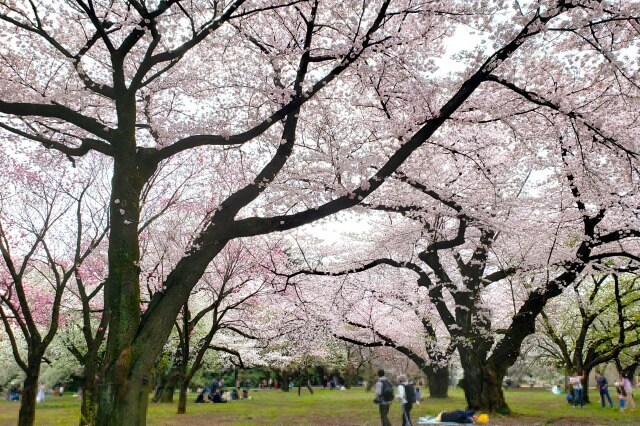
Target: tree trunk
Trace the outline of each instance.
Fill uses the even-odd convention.
[[[367,382],[366,391],[371,391],[376,381],[376,377],[373,365],[370,360],[367,363],[368,378]]]
[[[178,414],[185,414],[186,412],[187,400],[187,392],[189,385],[190,382],[187,380],[182,380],[181,383],[179,394],[178,409]]]
[[[121,381],[117,383],[112,381],[104,383],[99,386],[98,401],[98,408],[95,425],[97,426],[141,426],[146,425],[146,416],[150,389],[148,376],[140,377],[133,376]]]
[[[170,386],[166,386],[163,390],[162,395],[160,402],[163,403],[168,403],[172,404],[174,401],[175,387],[168,385]]]
[[[149,353],[146,347],[136,347],[135,340],[140,327],[140,250],[138,236],[140,216],[140,196],[144,185],[150,174],[137,160],[137,153],[135,129],[136,99],[124,90],[116,102],[118,133],[112,141],[114,145],[112,188],[110,198],[110,226],[108,253],[108,268],[109,274],[104,287],[104,304],[109,320],[102,382],[98,389],[98,408],[95,425],[145,425],[148,400],[150,367],[143,372],[136,364],[140,357],[155,359],[157,353]],[[123,81],[118,81],[117,87],[124,89]],[[125,65],[114,64],[115,69]]]
[[[497,371],[497,369],[486,366],[466,366],[463,362],[464,377],[460,382],[460,386],[464,390],[467,407],[505,414],[511,413],[505,400],[502,385],[502,381],[506,371]]]
[[[584,380],[582,383],[583,387],[582,394],[583,401],[586,405],[586,403],[590,403],[589,394],[589,377],[591,370],[592,369],[584,369],[583,373],[585,376]]]
[[[95,370],[89,366],[88,362],[84,368],[84,376],[81,384],[82,388],[81,409],[80,426],[92,425],[95,424],[96,404],[96,391]]]
[[[427,377],[430,398],[448,398],[449,371],[448,365],[444,367],[434,366],[428,366],[423,370]]]
[[[344,376],[345,382],[345,386],[347,389],[351,389],[352,385],[354,384],[356,380],[355,370],[354,365],[350,363],[346,366]]]
[[[23,380],[22,393],[20,399],[20,406],[18,422],[18,426],[30,426],[34,424],[35,420],[36,396],[38,389],[38,383],[40,368],[41,356],[33,356],[29,358],[25,379]]]
[[[181,379],[180,372],[173,368],[167,373],[162,372],[159,380],[156,381],[155,392],[154,390],[153,402],[160,403],[173,403],[175,390]]]
[[[175,389],[180,385],[182,374],[181,376],[180,365],[178,368],[172,367],[167,376],[164,384],[164,388],[162,391],[160,402],[165,403],[173,403],[174,401]]]
[[[572,393],[572,387],[569,382],[569,377],[571,377],[574,370],[574,367],[571,365],[565,365],[564,368],[564,389],[565,393]]]
[[[187,372],[189,359],[191,350],[190,345],[190,337],[192,329],[190,312],[187,301],[182,308],[183,313],[182,318],[183,329],[181,341],[180,356],[180,363],[178,367],[180,390],[179,388],[178,414],[186,414],[187,397],[187,393],[190,382],[197,365],[194,365],[190,373]]]

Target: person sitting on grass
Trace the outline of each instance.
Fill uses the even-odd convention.
[[[205,396],[205,391],[203,388],[198,394],[195,403],[204,403],[209,402]]]
[[[230,398],[233,400],[237,400],[239,399],[239,395],[238,390],[234,388],[230,393]]]
[[[221,391],[217,391],[213,393],[212,400],[213,403],[227,403],[227,400],[224,398],[222,396],[220,392]]]
[[[248,389],[243,389],[242,392],[241,399],[247,399],[249,398],[248,393]]]
[[[12,401],[19,401],[20,399],[20,394],[21,392],[19,387],[13,387],[10,392],[9,396],[9,400]]]

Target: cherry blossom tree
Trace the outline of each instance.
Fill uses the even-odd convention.
[[[541,315],[541,331],[546,337],[546,341],[541,346],[557,364],[562,365],[567,376],[577,371],[585,375],[584,388],[584,401],[589,402],[588,394],[589,373],[599,365],[612,361],[627,349],[633,349],[640,344],[638,329],[637,314],[639,298],[637,294],[640,279],[636,276],[620,276],[613,274],[593,275],[573,284],[572,292],[565,292],[562,303],[552,303]]]
[[[449,333],[437,318],[437,313],[427,294],[409,273],[386,273],[377,268],[369,272],[369,277],[362,280],[341,280],[333,284],[323,281],[322,285],[335,290],[329,301],[324,300],[319,307],[320,311],[327,310],[327,316],[338,316],[337,320],[327,319],[334,334],[338,339],[365,348],[392,348],[412,360],[428,379],[430,397],[447,398],[449,378],[448,366],[456,347]],[[349,274],[382,265],[409,271],[416,266],[416,262],[403,262],[388,258],[373,261],[363,267],[349,270]],[[346,274],[338,271],[327,274],[338,277]],[[315,281],[308,285],[319,285]]]
[[[609,62],[598,67],[608,76],[621,76],[625,85],[633,82],[633,73],[618,64],[624,49],[634,43],[631,33],[637,5],[630,1],[619,9],[608,2],[549,0],[531,7],[505,8],[502,1],[481,3],[480,8],[463,1],[438,4],[383,0],[365,3],[300,0],[194,2],[186,4],[174,0],[97,2],[81,0],[60,2],[0,3],[3,81],[0,92],[1,127],[7,134],[6,140],[24,146],[28,140],[59,152],[74,162],[91,151],[113,158],[107,278],[103,291],[109,329],[96,424],[144,424],[152,363],[172,329],[174,321],[209,264],[230,240],[291,229],[352,207],[373,193],[411,154],[426,144],[483,83],[499,84],[542,106],[559,105],[514,80],[512,57],[521,47],[532,53],[537,37],[544,40],[543,56],[568,55],[592,41],[592,49]],[[155,293],[144,313],[140,309],[140,259],[141,195],[160,163],[180,160],[187,150],[201,151],[216,150],[221,170],[242,168],[241,180],[229,181],[222,172],[218,182],[229,189],[199,227],[193,244],[167,275],[160,292]],[[467,66],[464,71],[445,82],[434,79],[444,40],[459,23],[486,29],[491,47],[461,55]],[[574,119],[583,134],[593,135],[597,143],[632,153],[627,141],[608,137],[609,123],[592,124],[577,105],[560,105],[556,111]],[[309,138],[332,110],[324,125],[346,130],[336,138]],[[540,80],[538,85],[553,91],[554,79]],[[557,31],[558,40],[547,40],[548,31]],[[538,63],[528,63],[528,72],[539,71]],[[527,305],[522,317],[526,323],[530,316]],[[566,42],[577,37],[580,47]],[[421,103],[406,102],[411,95]],[[524,53],[518,60],[535,57]],[[608,30],[614,37],[601,37]]]
[[[103,243],[95,249],[92,257],[86,261],[74,272],[74,285],[68,289],[68,306],[65,312],[69,318],[67,327],[63,332],[61,337],[67,349],[82,366],[82,379],[80,385],[83,389],[81,398],[80,425],[91,425],[95,416],[96,400],[96,377],[99,373],[104,353],[104,340],[108,333],[107,324],[107,318],[104,311],[101,298],[106,275],[106,248]]]
[[[601,183],[602,170],[597,163],[583,158],[577,162],[561,133],[558,139],[554,156],[556,180],[549,179],[542,185],[523,190],[531,174],[531,167],[520,177],[510,169],[500,169],[504,157],[511,157],[513,166],[526,157],[517,157],[506,135],[497,136],[503,145],[480,149],[471,145],[457,149],[457,154],[476,157],[477,170],[486,176],[473,176],[473,164],[449,166],[445,158],[437,158],[443,168],[439,183],[423,184],[434,179],[422,177],[417,170],[396,172],[387,183],[399,182],[415,193],[407,197],[402,186],[383,190],[363,206],[408,218],[418,224],[402,230],[403,236],[411,232],[407,250],[383,255],[368,253],[368,259],[342,270],[329,268],[299,271],[289,274],[290,278],[302,273],[327,276],[346,275],[381,267],[404,269],[416,274],[418,286],[426,289],[431,303],[444,323],[459,354],[465,374],[462,384],[469,405],[503,411],[508,411],[501,387],[507,368],[515,362],[524,338],[535,331],[531,322],[524,328],[520,322],[540,312],[548,300],[560,294],[563,288],[579,280],[592,264],[622,256],[637,261],[638,223],[633,208],[629,209],[638,195],[631,182]],[[513,280],[521,280],[528,275],[533,279],[517,303],[513,298],[512,318],[506,317],[493,329],[496,314],[491,312],[486,301],[500,297],[506,289],[496,283],[508,281],[513,296]],[[379,346],[384,344],[395,347],[423,368],[426,360],[394,336],[380,332],[378,327],[372,341],[356,340],[362,344]],[[396,298],[403,301],[409,310],[423,302],[416,298],[414,288],[397,285],[390,287],[384,299]],[[486,205],[467,205],[471,192],[486,197]],[[365,323],[348,322],[353,326],[374,330],[376,322],[366,318]],[[426,321],[424,334],[433,342],[433,325]],[[375,245],[384,248],[390,244],[387,232]],[[559,190],[556,204],[551,203],[550,189]],[[614,196],[605,202],[596,199],[610,191]],[[424,204],[419,195],[425,196],[438,204]],[[575,167],[584,167],[589,171],[576,176]],[[551,162],[547,159],[542,165],[548,174]],[[629,172],[634,175],[635,161],[631,161]],[[528,235],[537,235],[537,241],[527,241]],[[439,359],[438,352],[429,354],[432,359]],[[395,334],[403,335],[400,330],[391,330]],[[598,151],[604,157],[611,153]],[[626,194],[622,200],[617,193]]]
[[[44,355],[56,335],[61,324],[66,321],[64,314],[65,290],[70,286],[78,270],[104,238],[107,232],[105,221],[106,214],[92,202],[90,192],[94,180],[91,176],[85,180],[77,176],[55,176],[51,172],[59,160],[47,155],[39,160],[48,162],[39,169],[13,160],[3,186],[4,190],[0,202],[0,250],[3,260],[0,270],[2,277],[0,289],[0,318],[10,342],[15,360],[25,374],[18,424],[32,424],[35,417],[36,394],[38,390],[38,380]],[[26,344],[26,351],[22,350],[21,343]]]
[[[258,317],[260,305],[275,302],[274,295],[273,279],[264,265],[275,261],[282,256],[282,250],[275,248],[270,250],[259,247],[259,242],[254,240],[249,249],[250,242],[230,242],[209,267],[194,290],[189,302],[185,304],[176,322],[176,329],[178,337],[178,355],[180,390],[178,408],[178,414],[186,413],[188,387],[192,379],[202,366],[205,354],[211,350],[222,351],[236,356],[241,367],[243,366],[241,352],[216,343],[214,338],[221,333],[234,334],[252,340],[267,342],[275,336],[269,336],[270,328],[260,322]],[[206,330],[196,341],[194,333],[197,327],[202,326],[206,322]]]

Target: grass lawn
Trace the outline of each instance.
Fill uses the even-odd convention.
[[[299,397],[296,392],[287,392],[264,390],[250,392],[252,400],[236,401],[226,404],[189,404],[186,415],[177,416],[175,404],[149,404],[148,425],[178,425],[182,426],[221,425],[247,426],[252,425],[305,425],[314,426],[379,425],[378,408],[373,402],[373,395],[360,389],[343,391],[318,389],[311,395],[306,391]],[[601,409],[599,403],[591,403],[583,409],[574,409],[567,404],[563,395],[557,396],[547,390],[507,390],[506,399],[515,413],[509,416],[490,415],[491,425],[640,425],[640,411],[621,413],[616,409]],[[70,395],[59,397],[48,397],[45,402],[37,406],[36,425],[74,425],[78,424],[79,400]],[[461,408],[465,405],[461,390],[454,390],[446,401],[425,399],[422,404],[413,407],[412,416],[415,424],[420,416],[434,415],[443,410]],[[18,413],[18,404],[2,400],[0,404],[0,426],[15,425]],[[390,418],[395,426],[400,424],[400,404],[393,403],[390,412]],[[190,400],[195,400],[195,394],[190,394]],[[597,395],[593,390],[590,394],[592,398]]]

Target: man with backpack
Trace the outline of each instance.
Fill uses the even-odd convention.
[[[415,394],[414,385],[408,381],[405,375],[400,375],[398,379],[400,383],[398,386],[397,398],[401,401],[402,405],[402,426],[412,426],[410,415],[412,407],[416,400]]]
[[[382,426],[391,426],[388,416],[390,405],[394,398],[393,387],[386,377],[383,369],[378,369],[378,380],[375,386],[375,391],[376,397],[374,401],[379,407],[382,424]]]

